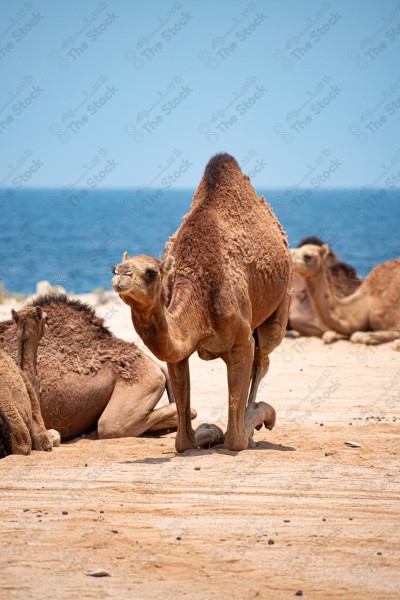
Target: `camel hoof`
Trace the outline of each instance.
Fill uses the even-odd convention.
[[[179,438],[177,434],[177,436],[175,442],[175,446],[177,453],[181,453],[185,452],[189,450],[193,450],[197,448],[194,437],[194,433],[193,436],[181,438]]]
[[[327,331],[323,333],[322,337],[322,341],[326,344],[330,344],[338,340],[337,335],[335,331]]]
[[[222,443],[224,442],[224,437],[223,432],[217,425],[213,424],[203,424],[199,426],[195,432],[195,438],[197,447],[207,449]]]
[[[361,343],[366,344],[368,339],[368,334],[367,334],[363,332],[354,332],[350,337],[350,341],[353,343]]]
[[[40,451],[51,452],[53,447],[52,440],[51,436],[46,432],[39,435],[33,439],[33,449],[36,450]]]
[[[227,442],[225,439],[224,447],[228,450],[233,452],[237,452],[242,451],[248,449],[249,445],[248,439],[246,439],[244,443],[239,440],[235,440],[231,442]]]
[[[56,447],[60,446],[61,441],[61,437],[59,432],[57,430],[53,429],[49,429],[48,431],[47,429],[47,433],[50,438],[52,442],[52,447]]]

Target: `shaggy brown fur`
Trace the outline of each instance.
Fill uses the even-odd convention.
[[[336,295],[328,272],[327,261],[329,254],[329,248],[326,244],[321,247],[309,244],[292,251],[294,270],[304,277],[307,286],[307,290],[314,307],[321,319],[332,331],[324,335],[324,341],[350,337],[351,342],[370,344],[377,344],[391,341],[400,337],[400,307],[399,300],[400,278],[400,259],[384,263],[375,267],[356,291],[345,298],[341,298]]]
[[[244,424],[245,407],[251,379],[250,403],[254,401],[260,379],[267,372],[270,352],[281,342],[286,327],[291,285],[291,264],[286,237],[270,206],[256,195],[248,177],[242,174],[236,160],[227,154],[220,154],[211,159],[193,199],[191,209],[181,226],[167,244],[167,253],[162,264],[147,256],[128,258],[115,267],[114,288],[130,307],[135,329],[157,357],[167,362],[178,409],[179,425],[175,448],[180,452],[197,446],[189,418],[190,396],[188,357],[195,351],[205,360],[221,357],[228,364],[229,416],[225,444],[230,450],[241,450],[249,445]],[[255,351],[252,331],[257,328],[258,346]]]
[[[68,299],[65,295],[55,296],[43,296],[33,303],[44,309],[49,317],[48,328],[38,350],[37,365],[37,378],[43,417],[47,427],[57,429],[65,440],[72,437],[97,428],[100,437],[121,437],[140,434],[149,430],[154,431],[176,427],[176,408],[174,404],[152,411],[166,388],[166,373],[135,345],[115,337],[96,314],[93,308],[77,300]],[[16,339],[16,325],[11,321],[0,323],[0,344],[16,361],[18,351]]]
[[[329,327],[321,321],[319,316],[314,309],[307,292],[306,282],[299,273],[293,272],[293,291],[289,313],[288,329],[293,329],[305,336],[313,336],[322,337],[325,332],[329,330]],[[327,262],[330,279],[336,294],[340,297],[344,297],[350,295],[361,285],[362,281],[354,268],[346,263],[340,261],[334,252],[330,250]],[[311,236],[304,239],[299,243],[298,248],[309,244],[321,246],[325,243],[319,237]]]

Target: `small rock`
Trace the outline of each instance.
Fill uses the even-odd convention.
[[[101,510],[98,512],[103,513],[104,513],[104,510]]]
[[[325,456],[329,456],[337,454],[337,451],[335,450],[328,450],[326,451],[325,452]]]
[[[92,570],[85,573],[85,575],[95,577],[106,577],[111,576],[110,573],[101,568],[97,568],[97,569]]]
[[[269,545],[273,545],[275,543],[273,539],[269,539],[268,542]]]
[[[344,444],[350,447],[356,448],[360,448],[364,446],[363,445],[359,443],[352,441],[345,441]]]
[[[118,530],[114,529],[113,528],[112,533],[117,534],[118,534]]]
[[[288,523],[291,521],[288,519],[284,519],[283,521],[284,523]]]
[[[198,470],[197,471],[201,470],[201,467],[200,466],[196,466],[195,468],[194,466],[194,470]]]
[[[23,508],[23,512],[27,512],[31,510],[29,508],[25,508],[24,510]]]
[[[325,522],[326,520],[326,518],[324,518],[321,520]]]
[[[320,426],[324,426],[324,423],[320,423]]]
[[[303,592],[302,590],[298,590],[295,594],[295,596],[303,596]]]
[[[62,511],[62,515],[68,515],[68,511]]]
[[[182,538],[180,537],[175,537],[177,538],[175,539],[180,541]]]
[[[378,550],[377,555],[382,556],[382,552],[379,551]]]

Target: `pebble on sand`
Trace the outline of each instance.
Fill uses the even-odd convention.
[[[99,568],[95,569],[94,569],[85,573],[86,576],[99,577],[104,577],[111,576],[110,573],[103,569]]]

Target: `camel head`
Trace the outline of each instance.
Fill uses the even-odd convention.
[[[129,300],[133,301],[139,305],[150,306],[160,297],[163,280],[174,271],[174,258],[169,254],[165,256],[163,263],[154,258],[146,255],[142,255],[130,257],[126,251],[123,256],[123,262],[115,266],[112,270],[114,274],[112,281],[112,285],[114,289],[120,296],[122,300],[129,304]]]
[[[22,334],[22,339],[26,339],[28,338],[37,342],[43,337],[48,320],[48,315],[38,306],[32,306],[23,309],[17,312],[12,308],[12,317],[17,326],[17,331]]]
[[[312,244],[306,244],[298,248],[290,250],[292,258],[294,271],[306,278],[311,277],[320,271],[330,251],[328,244],[322,244],[321,246]]]

